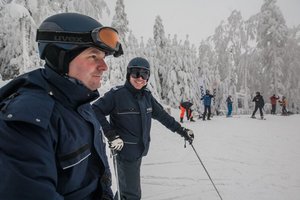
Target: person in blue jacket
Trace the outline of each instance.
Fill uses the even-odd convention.
[[[113,194],[111,188],[111,173],[109,168],[101,126],[98,121],[92,108],[90,102],[99,97],[97,89],[101,84],[102,75],[108,68],[104,60],[105,57],[111,55],[118,56],[122,54],[122,49],[119,42],[117,30],[109,27],[104,27],[96,20],[84,15],[73,13],[61,13],[49,17],[43,21],[37,32],[37,40],[41,59],[45,60],[45,66],[20,76],[0,88],[0,200],[7,200],[100,200],[113,200]]]
[[[210,94],[210,91],[208,90],[206,90],[206,94],[200,99],[203,100],[204,108],[204,110],[202,118],[204,121],[207,113],[207,120],[210,120],[211,114],[211,101],[213,97],[214,99],[214,96]]]
[[[226,116],[228,117],[232,117],[232,111],[233,107],[232,109],[233,100],[232,102],[232,97],[233,96],[229,95],[226,100],[227,106],[228,111]]]
[[[157,120],[170,130],[176,132],[187,140],[192,143],[194,136],[192,131],[181,126],[174,118],[170,116],[152,95],[150,91],[146,88],[150,75],[150,66],[148,61],[144,58],[140,57],[135,57],[128,63],[127,70],[126,80],[125,85],[114,87],[92,105],[98,118],[103,127],[104,132],[109,141],[118,139],[120,144],[123,142],[124,146],[118,153],[116,157],[117,163],[117,173],[119,180],[119,193],[122,200],[126,199],[131,200],[137,200],[141,199],[140,170],[142,157],[147,155],[149,149],[151,124],[152,118]],[[110,115],[110,122],[108,122],[105,116]]]

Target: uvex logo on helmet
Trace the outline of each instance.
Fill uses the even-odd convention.
[[[64,36],[54,36],[54,41],[68,42],[73,43],[79,43],[83,42],[83,39],[80,37]]]

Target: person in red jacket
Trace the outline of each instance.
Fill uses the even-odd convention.
[[[191,122],[195,122],[192,115],[192,111],[191,107],[193,106],[193,103],[189,102],[191,101],[189,100],[185,101],[182,101],[180,104],[180,122],[183,123],[184,114],[186,111],[186,115],[187,119],[191,121]]]
[[[277,100],[279,100],[279,96],[276,96],[274,93],[270,98],[272,109],[271,110],[271,114],[276,114],[276,110]]]

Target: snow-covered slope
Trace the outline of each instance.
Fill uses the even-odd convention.
[[[300,200],[300,152],[299,148],[300,138],[299,130],[300,126],[300,115],[284,116],[276,116],[266,115],[267,120],[252,119],[247,116],[235,116],[229,119],[223,116],[215,117],[210,121],[183,122],[183,126],[192,129],[195,133],[194,146],[224,200]],[[162,126],[159,122],[153,121],[151,134],[152,138],[149,154],[143,159],[142,170],[142,192],[144,200],[218,200],[219,198],[193,150],[189,145],[185,149],[183,139]],[[179,111],[173,110],[173,116],[178,119]]]

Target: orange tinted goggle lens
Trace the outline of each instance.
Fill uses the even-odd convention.
[[[101,42],[113,49],[116,49],[119,42],[119,38],[118,33],[114,30],[110,28],[102,28],[104,29],[100,29],[99,33],[98,31],[98,36]]]

